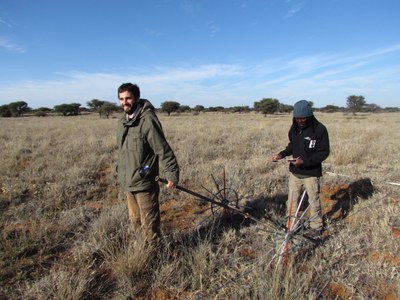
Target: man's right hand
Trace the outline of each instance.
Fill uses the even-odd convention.
[[[167,188],[172,189],[176,187],[176,184],[174,182],[170,181],[168,181],[167,184]]]

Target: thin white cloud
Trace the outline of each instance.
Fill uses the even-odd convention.
[[[5,49],[9,51],[21,53],[25,53],[26,51],[27,50],[23,47],[12,42],[6,38],[0,36],[0,48],[1,48]]]
[[[8,22],[1,18],[0,19],[0,25],[4,25],[9,28],[12,28],[12,24]]]
[[[160,32],[159,31],[152,28],[146,28],[144,29],[148,36],[155,37],[156,37],[160,36]]]
[[[163,82],[167,82],[180,81],[184,82],[191,81],[201,81],[207,79],[219,77],[218,78],[230,77],[236,74],[240,74],[241,70],[238,66],[232,65],[214,64],[216,65],[204,65],[193,68],[189,67],[176,67],[175,69],[171,69],[171,67],[159,67],[154,70],[157,75],[150,74],[150,75],[143,77],[145,78],[149,78],[153,81]]]
[[[188,0],[181,0],[180,5],[181,9],[186,13],[192,16],[196,14],[197,8],[198,4],[199,5],[198,1]]]
[[[214,21],[209,21],[206,23],[207,29],[208,27],[210,37],[214,37],[220,30],[220,28],[216,25]]]
[[[239,7],[246,8],[248,6],[247,1],[241,1],[239,5],[241,6]]]
[[[301,2],[293,1],[286,1],[290,6],[289,10],[284,17],[284,19],[287,19],[293,17],[293,16],[301,11],[304,5],[304,2],[300,1]]]
[[[0,105],[14,101],[15,95],[33,107],[45,106],[52,107],[57,104],[77,102],[83,104],[95,98],[110,101],[116,101],[116,89],[123,82],[136,82],[141,88],[143,97],[150,99],[157,108],[165,100],[175,100],[182,104],[193,106],[200,104],[206,106],[222,106],[229,107],[239,105],[252,106],[254,102],[266,97],[278,98],[282,103],[290,104],[301,98],[311,99],[317,107],[333,104],[341,106],[345,105],[346,97],[351,94],[362,94],[368,103],[375,103],[382,106],[399,106],[397,97],[400,93],[398,82],[400,75],[400,43],[385,48],[375,49],[369,52],[329,54],[319,54],[303,57],[282,57],[260,62],[256,64],[214,64],[191,66],[173,66],[167,65],[143,69],[132,69],[116,74],[73,72],[56,74],[56,80],[28,80],[17,83],[0,83]],[[54,91],[57,91],[57,99],[54,98]],[[128,74],[123,76],[118,74]]]

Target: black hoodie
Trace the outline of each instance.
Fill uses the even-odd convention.
[[[328,131],[325,126],[321,123],[313,116],[311,116],[307,127],[300,129],[293,117],[293,122],[288,134],[289,142],[285,149],[279,153],[282,157],[293,155],[293,158],[301,157],[304,162],[303,166],[297,167],[291,163],[289,167],[290,172],[300,175],[314,177],[318,177],[322,176],[322,163],[329,155],[330,151]]]

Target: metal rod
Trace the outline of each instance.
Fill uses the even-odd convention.
[[[175,188],[179,190],[187,193],[198,198],[214,204],[224,208],[232,210],[242,215],[247,218],[257,222],[258,222],[262,221],[252,216],[240,209],[229,205],[229,204],[216,201],[212,199],[190,190],[179,185],[175,185]],[[155,180],[162,183],[166,184],[169,182],[165,179],[157,176]]]
[[[185,188],[179,185],[175,185],[175,188],[181,191],[185,192],[203,200],[213,203],[217,205],[225,207],[221,203],[216,201],[212,199],[195,192]],[[167,184],[168,182],[166,179],[158,177],[157,176],[155,180],[162,183]]]

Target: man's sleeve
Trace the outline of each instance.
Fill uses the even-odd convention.
[[[168,143],[164,135],[161,124],[156,117],[146,119],[147,124],[145,125],[148,129],[148,141],[150,145],[159,159],[159,161],[163,166],[165,170],[165,175],[166,179],[173,182],[177,184],[179,181],[179,168],[177,160],[175,155],[172,149]]]

